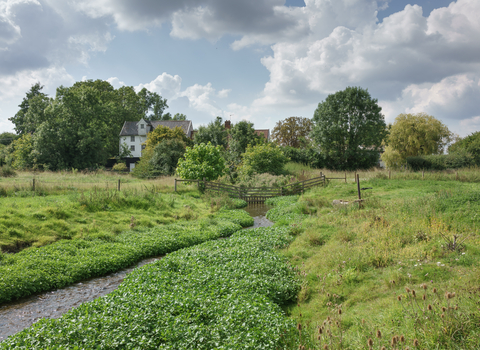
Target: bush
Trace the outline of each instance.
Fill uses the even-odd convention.
[[[7,165],[3,165],[5,166],[0,167],[0,177],[13,177],[17,175],[13,168]]]
[[[222,155],[222,150],[221,146],[213,146],[210,142],[207,144],[202,143],[193,147],[187,147],[184,159],[179,159],[177,170],[178,175],[183,179],[197,179],[201,180],[204,178],[209,181],[216,180],[225,173],[225,161]]]
[[[118,163],[116,164],[112,167],[113,172],[114,171],[119,172],[125,172],[127,169],[127,167],[125,163]]]
[[[407,162],[408,166],[414,171],[427,170],[439,170],[454,169],[463,168],[475,165],[475,161],[472,155],[466,152],[459,152],[445,155],[434,155],[424,156],[408,157]]]
[[[261,144],[253,147],[249,145],[242,157],[243,161],[240,171],[242,173],[248,175],[267,173],[274,175],[280,175],[284,173],[284,166],[289,160],[289,158],[285,156],[281,148],[271,142],[270,144]]]

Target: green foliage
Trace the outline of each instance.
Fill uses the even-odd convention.
[[[163,255],[173,251],[209,240],[230,235],[242,227],[235,222],[246,223],[248,214],[243,215],[239,212],[234,212],[232,219],[223,211],[217,218],[208,220],[203,219],[193,223],[174,224],[147,230],[133,231],[127,231],[117,236],[105,235],[97,237],[107,237],[99,240],[92,237],[87,240],[64,240],[39,248],[29,248],[13,255],[7,255],[0,265],[0,304],[5,302],[40,292],[63,287],[78,281],[116,271],[122,268],[126,267],[143,258]],[[111,201],[108,203],[113,206],[115,202]],[[143,205],[140,200],[137,205]]]
[[[17,175],[13,168],[7,165],[4,165],[0,167],[0,177],[13,177]]]
[[[119,172],[123,172],[127,171],[127,167],[125,163],[116,163],[112,168],[113,171]]]
[[[242,210],[229,210],[223,209],[218,212],[217,215],[218,218],[223,219],[229,220],[243,227],[247,227],[255,225],[254,224],[254,220],[246,211]]]
[[[448,128],[437,119],[424,113],[416,114],[401,114],[395,119],[395,123],[391,126],[385,151],[382,155],[382,159],[388,167],[398,167],[405,164],[407,157],[419,156],[437,154],[442,154],[444,148],[451,139],[452,135]]]
[[[242,121],[232,126],[233,127],[229,130],[230,138],[229,143],[229,147],[230,151],[238,154],[239,155],[244,153],[249,145],[253,146],[259,144],[263,142],[263,138],[257,135],[253,126],[253,123],[245,121]]]
[[[475,165],[480,166],[480,132],[475,132],[470,135],[457,141],[451,145],[448,147],[449,153],[461,153],[466,152],[472,155]]]
[[[475,162],[472,155],[468,153],[464,152],[465,153],[452,153],[445,155],[433,155],[425,156],[407,157],[406,161],[408,166],[414,171],[429,170],[437,170],[456,169],[469,167],[475,165]]]
[[[8,132],[2,132],[4,133],[0,133],[0,144],[6,146],[10,145],[11,143],[20,137],[20,135]]]
[[[179,121],[185,121],[187,117],[185,114],[180,113],[176,113],[173,117],[172,120]]]
[[[205,143],[206,145],[209,141],[213,146],[221,146],[226,149],[227,143],[227,137],[228,133],[223,124],[222,118],[217,116],[217,118],[206,126],[200,126],[198,130],[194,135],[194,143],[197,144]]]
[[[182,140],[174,138],[176,139],[167,139],[162,141],[156,145],[153,151],[153,154],[149,161],[153,168],[155,173],[159,175],[170,175],[174,174],[179,160],[182,158],[186,150],[186,145]]]
[[[51,102],[51,99],[41,91],[44,87],[37,81],[26,94],[21,104],[19,105],[20,109],[15,115],[15,116],[9,119],[15,126],[15,131],[20,135],[24,135],[30,133],[34,133],[37,129],[47,118],[44,112],[47,107]]]
[[[375,166],[378,160],[381,144],[386,135],[386,127],[383,115],[376,99],[372,99],[367,90],[357,87],[349,87],[344,90],[328,96],[325,101],[320,103],[313,116],[314,126],[312,132],[312,139],[317,143],[324,158],[326,167],[330,169],[341,170],[367,169]]]
[[[203,178],[210,181],[215,180],[224,174],[225,170],[225,162],[222,156],[222,151],[221,146],[213,146],[210,142],[207,144],[203,144],[195,145],[193,148],[187,147],[184,159],[179,159],[177,170],[177,174],[184,179],[190,179],[194,180],[196,179],[203,180]]]
[[[35,166],[35,161],[33,151],[33,139],[31,134],[23,134],[20,138],[16,140],[11,144],[13,149],[14,149],[13,153],[13,157],[14,161],[12,165],[15,169],[20,169],[22,170],[32,168]]]
[[[278,144],[282,146],[287,146],[295,148],[305,147],[305,144],[308,144],[307,138],[309,137],[313,125],[311,120],[307,118],[297,117],[289,117],[282,121],[278,121],[272,133],[272,139]]]
[[[167,100],[163,98],[155,92],[149,92],[146,88],[142,88],[138,93],[139,104],[142,110],[144,120],[148,121],[159,120],[170,120],[171,118],[168,113],[165,119],[163,113],[167,106]]]
[[[268,144],[262,144],[254,146],[248,146],[245,152],[242,156],[243,161],[240,168],[240,172],[250,176],[254,174],[269,173],[273,175],[279,175],[284,173],[284,166],[289,160],[284,154],[280,147],[272,143]]]
[[[192,142],[185,134],[181,127],[176,127],[172,129],[162,125],[160,125],[152,131],[148,133],[147,138],[146,145],[146,149],[153,149],[161,142],[165,140],[169,140],[176,139],[183,141],[186,145],[191,146]]]
[[[289,345],[283,340],[294,332],[295,326],[292,321],[288,320],[279,306],[295,300],[299,287],[294,271],[279,257],[273,248],[287,245],[291,240],[287,229],[263,228],[243,232],[227,240],[218,240],[175,252],[154,263],[137,269],[129,275],[117,290],[104,297],[71,310],[60,319],[45,319],[0,343],[0,348],[24,348],[35,349],[44,348],[47,343],[64,348],[104,348],[121,347],[151,349],[165,348],[180,349],[285,349]]]

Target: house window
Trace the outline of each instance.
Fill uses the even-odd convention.
[[[142,144],[141,149],[144,150],[146,146],[145,144]]]
[[[135,136],[131,136],[131,142],[135,142]]]
[[[135,145],[131,145],[130,147],[130,151],[135,151]]]
[[[142,124],[140,125],[141,129],[144,129],[144,124]]]

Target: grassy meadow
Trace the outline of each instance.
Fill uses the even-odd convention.
[[[319,188],[304,194],[298,204],[298,211],[308,216],[302,222],[295,240],[283,252],[303,280],[297,303],[286,308],[287,313],[298,322],[298,347],[308,349],[365,349],[480,349],[480,192],[479,173],[475,168],[458,172],[424,173],[398,172],[389,174],[385,171],[360,172],[360,186],[367,189],[362,191],[363,204],[353,203],[358,197],[353,173],[347,173],[347,183],[343,180],[330,180],[325,188]],[[299,167],[299,171],[305,176],[319,172]],[[324,172],[327,177],[344,177],[345,173]],[[349,201],[349,205],[332,205],[334,200]]]
[[[63,239],[71,239],[75,238],[92,239],[98,238],[109,239],[127,230],[149,228],[182,220],[191,220],[208,216],[212,212],[211,203],[202,199],[194,186],[181,185],[178,192],[174,192],[174,178],[163,178],[155,180],[139,180],[127,175],[121,175],[103,172],[85,174],[73,171],[60,173],[46,172],[37,174],[22,172],[16,177],[0,178],[0,247],[3,252],[17,252],[29,246],[39,247]],[[119,179],[121,191],[117,191]],[[33,179],[35,179],[35,192],[33,188]]]

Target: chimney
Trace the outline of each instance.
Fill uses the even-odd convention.
[[[225,126],[224,126],[227,130],[231,128],[231,122],[230,120],[226,120],[225,122]]]

